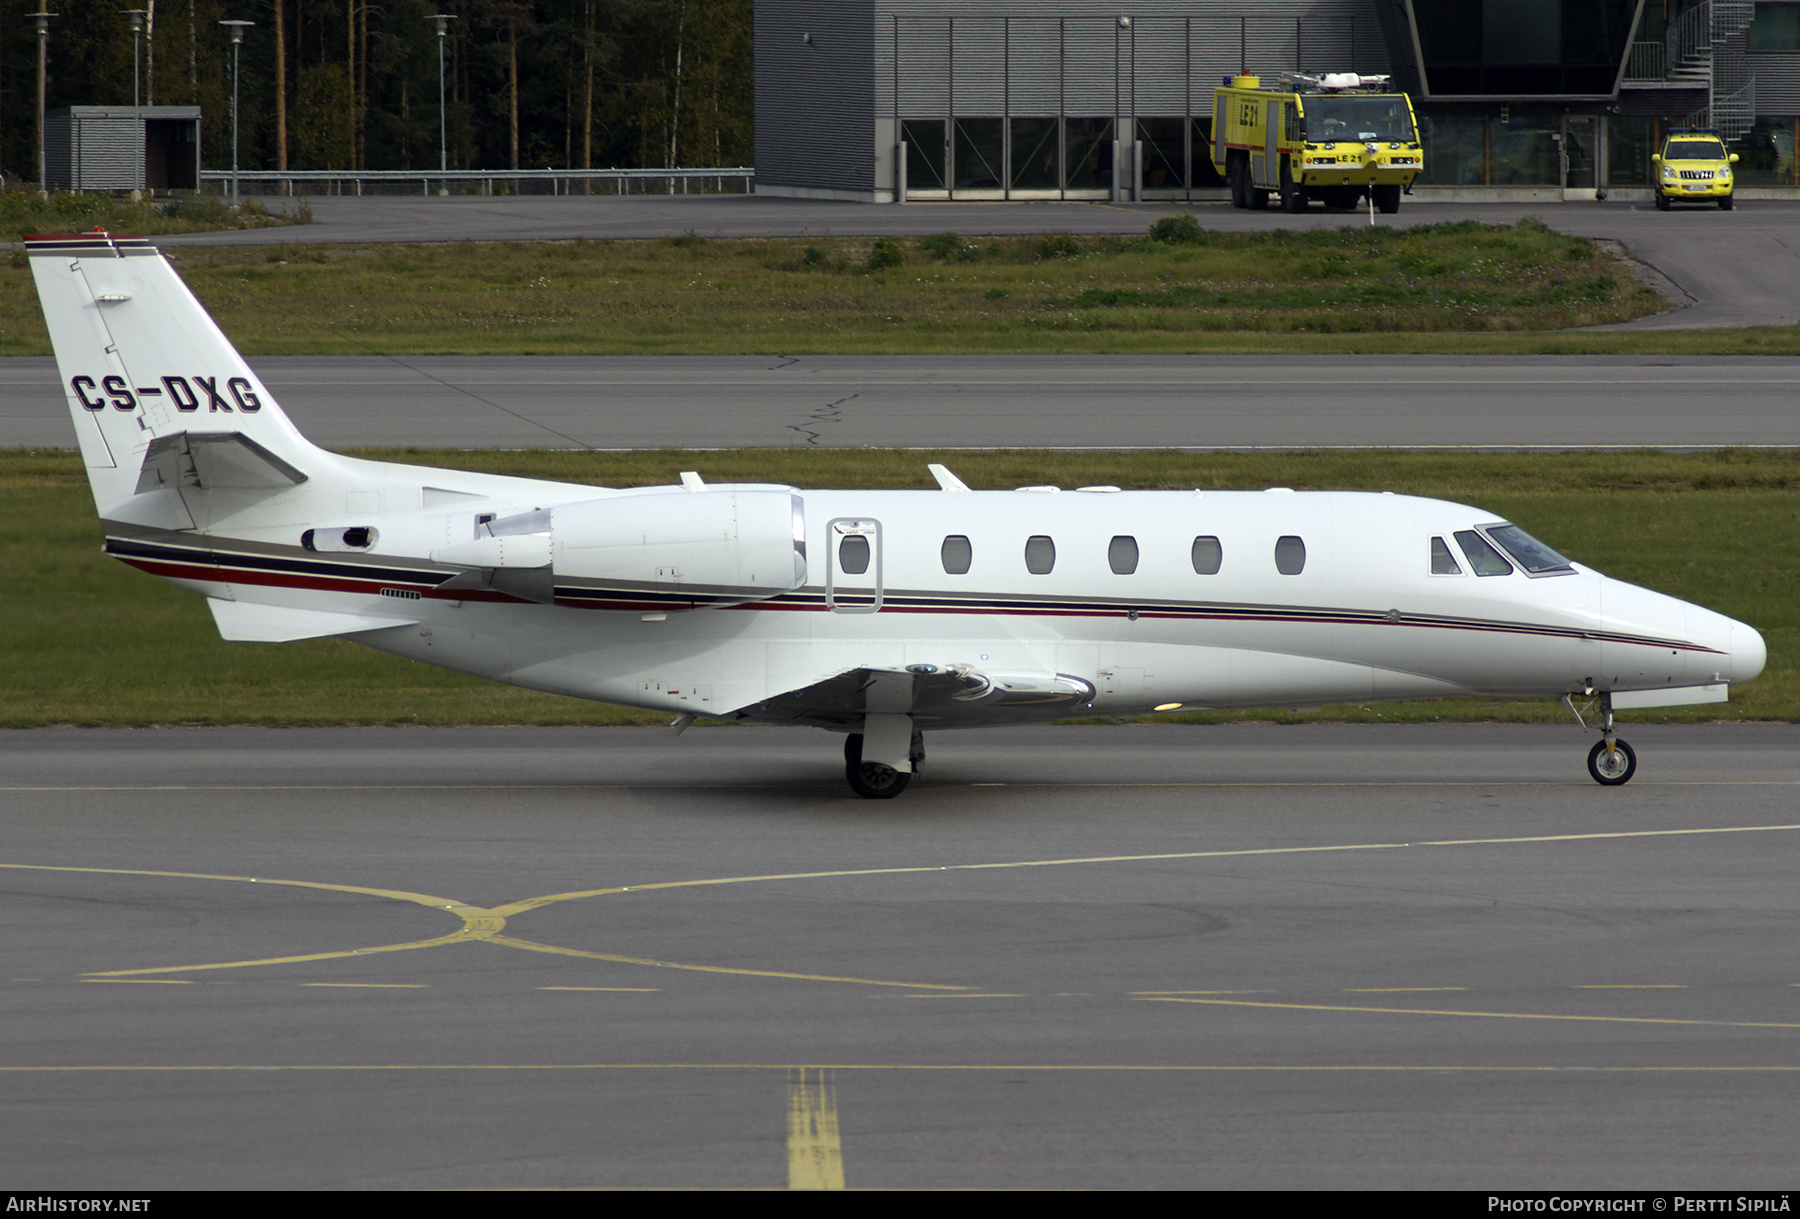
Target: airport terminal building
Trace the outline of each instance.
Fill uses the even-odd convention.
[[[1418,190],[1450,197],[1553,200],[1649,190],[1651,157],[1669,126],[1716,127],[1740,156],[1740,190],[1800,188],[1800,0],[1238,0],[1119,0],[759,0],[755,8],[757,192],[890,203],[897,199],[1180,198],[1224,188],[1210,161],[1212,88],[1240,68],[1272,78],[1282,71],[1385,73],[1413,97],[1427,154]]]

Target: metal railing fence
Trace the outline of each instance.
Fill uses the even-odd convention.
[[[752,193],[755,174],[754,167],[723,167],[628,169],[332,170],[240,170],[236,175],[240,191],[290,196],[418,193],[427,197],[435,193],[493,195],[588,195]],[[202,170],[202,186],[229,189],[234,176],[230,170]],[[273,189],[257,191],[252,184],[271,184]]]

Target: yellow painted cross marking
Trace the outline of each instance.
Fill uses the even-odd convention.
[[[1385,1008],[1339,1005],[1306,1004],[1214,999],[1148,998],[1143,1001],[1153,1001],[1296,1010],[1389,1014],[1400,1014],[1588,1022],[1638,1023],[1677,1025],[1700,1025],[1720,1027],[1800,1028],[1800,1023],[1756,1022],[1616,1016],[1575,1015],[1509,1012]]]
[[[836,1096],[832,1069],[818,1067],[790,1068],[788,1086],[788,1137],[789,1189],[840,1190],[845,1189],[838,1124]]]
[[[299,984],[306,987],[343,988],[391,989],[418,989],[427,988],[426,984],[388,984],[333,982],[309,982]]]
[[[553,946],[501,934],[509,918],[558,902],[650,891],[756,883],[1105,864],[1221,859],[1493,845],[1518,845],[1800,830],[1800,823],[1683,829],[1605,832],[1514,837],[1233,849],[855,869],[721,877],[580,890],[528,898],[489,908],[409,891],[307,881],[163,871],[0,863],[0,869],[138,876],[264,884],[383,897],[442,910],[460,919],[463,925],[456,932],[427,939],[353,949],[259,959],[94,972],[84,976],[94,980],[124,980],[149,975],[311,962],[480,941],[515,949],[627,964],[735,975],[965,993],[975,989],[968,986],[696,965]]]
[[[1406,993],[1429,992],[1460,992],[1468,988],[1456,986],[1444,986],[1442,987],[1396,987],[1374,988],[1345,988],[1345,993]]]

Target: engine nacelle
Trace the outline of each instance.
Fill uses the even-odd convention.
[[[729,604],[772,597],[804,585],[807,573],[803,500],[789,490],[735,490],[719,489],[622,496],[559,506],[550,511],[551,564],[559,590],[571,583],[599,590],[626,590],[691,596],[696,603]]]

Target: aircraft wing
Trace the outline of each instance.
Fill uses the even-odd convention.
[[[867,715],[908,714],[916,728],[1035,722],[1077,712],[1095,697],[1095,687],[1083,679],[1063,674],[986,673],[965,665],[943,667],[921,665],[902,668],[857,667],[742,708],[735,713],[740,718],[859,731]]]

